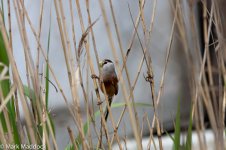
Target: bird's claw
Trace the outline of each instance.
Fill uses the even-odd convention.
[[[99,77],[97,75],[93,74],[91,76],[92,79],[99,79]]]
[[[97,103],[98,106],[102,104],[104,102],[102,101],[101,101]]]

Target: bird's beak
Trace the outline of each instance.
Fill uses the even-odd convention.
[[[105,62],[101,61],[99,63],[99,67],[102,68],[104,63]]]

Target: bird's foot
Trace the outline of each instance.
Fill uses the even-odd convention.
[[[102,101],[101,101],[96,104],[99,105],[100,105],[104,102]]]
[[[93,74],[91,76],[92,79],[99,79],[99,77],[97,75]]]

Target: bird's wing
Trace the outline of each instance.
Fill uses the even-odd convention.
[[[119,94],[118,93],[118,79],[115,75],[113,78],[113,83],[115,90],[115,95]]]

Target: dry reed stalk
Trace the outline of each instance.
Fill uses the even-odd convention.
[[[9,40],[10,46],[12,49],[12,31],[11,18],[11,13],[10,0],[7,0],[8,12],[8,17],[9,31]]]
[[[7,104],[13,96],[15,91],[16,91],[16,88],[14,84],[11,86],[11,88],[8,94],[5,98],[3,97],[2,88],[0,87],[1,90],[0,91],[1,103],[0,108],[0,112],[4,111],[2,110],[5,109]],[[10,131],[12,131],[11,129]],[[12,127],[8,126],[11,127],[9,129]]]
[[[157,0],[154,0],[153,8],[152,13],[150,24],[148,37],[147,38],[148,42],[147,40],[148,44],[147,42],[147,48],[149,48],[151,44],[151,38],[154,22],[155,17],[157,2]],[[149,148],[147,149],[150,149],[151,143],[151,138],[152,138],[154,145],[154,146],[156,150],[156,146],[155,143],[153,139],[153,134],[152,136],[151,132],[152,134],[151,129],[149,126],[150,134],[150,136],[149,143],[147,147]],[[148,118],[147,116],[148,125],[150,126],[150,123]],[[159,143],[161,146],[161,138],[159,138]],[[158,104],[158,99],[157,101],[157,106]],[[142,58],[144,59],[144,57]],[[144,60],[142,61],[144,62]],[[161,147],[162,149],[162,146]]]
[[[8,20],[9,32],[8,30],[9,34],[9,41],[12,52],[13,51],[12,40],[12,35],[13,37],[12,33],[12,29],[11,16],[11,11],[10,0],[7,0],[8,12]],[[14,99],[15,98],[14,102],[16,111],[16,122],[20,122],[20,117],[19,106],[18,102],[17,91],[15,91],[15,95]],[[22,134],[19,135],[22,136]],[[23,139],[22,137],[21,140]],[[13,77],[14,79],[14,76]]]
[[[197,117],[196,125],[199,139],[200,147],[205,149],[206,145],[205,137],[204,133],[201,140],[201,136],[199,135],[200,129],[203,133],[205,130],[203,116],[204,118],[203,109],[203,105],[200,101],[202,100],[206,109],[210,122],[212,128],[214,132],[215,138],[215,143],[216,149],[221,149],[220,145],[223,145],[223,128],[224,124],[223,113],[223,99],[221,87],[222,82],[220,80],[218,84],[219,89],[219,93],[216,93],[212,87],[214,84],[214,78],[213,74],[214,68],[214,63],[211,59],[215,56],[210,54],[210,46],[215,46],[218,42],[218,45],[214,49],[216,53],[216,58],[219,60],[223,60],[222,57],[217,54],[219,44],[219,39],[210,43],[209,39],[214,38],[215,33],[213,32],[214,28],[218,28],[222,23],[218,13],[220,9],[215,6],[218,2],[209,3],[209,9],[208,6],[207,1],[202,1],[203,12],[203,33],[204,45],[204,54],[201,59],[200,52],[200,48],[196,45],[196,51],[199,57],[198,58],[200,67],[199,76],[197,82],[194,77],[194,72],[191,77],[195,79],[193,87],[194,94],[192,94],[193,100],[192,111],[192,115]],[[185,31],[184,23],[182,23],[183,17],[181,17],[179,22],[180,22],[179,30],[181,33]],[[193,14],[191,19],[193,30],[192,32],[194,36],[198,36],[194,28],[194,19]],[[183,33],[183,44],[186,46],[185,49],[188,50],[187,43],[186,39],[184,38],[185,33]],[[191,61],[188,65],[194,65],[192,62],[191,56],[189,56]],[[216,95],[218,95],[219,103],[216,102]],[[214,73],[219,73],[219,77],[221,75],[220,71]],[[220,32],[216,32],[217,35]],[[221,123],[222,127],[219,126]],[[206,74],[204,73],[206,70]],[[200,99],[199,101],[197,99]],[[218,111],[221,110],[221,112]],[[198,42],[193,42],[196,43]]]
[[[5,119],[7,130],[8,131],[7,135],[3,133],[2,136],[3,134],[5,138],[6,136],[7,141],[9,141],[9,143],[13,142],[13,134],[12,136],[13,131],[10,123],[9,117],[8,110],[6,106],[7,104],[10,100],[13,95],[14,91],[15,93],[16,88],[14,84],[13,84],[7,96],[4,97],[1,85],[0,88],[0,104],[1,102],[0,108],[0,112],[3,112],[3,115]],[[1,75],[2,76],[4,76],[5,69],[8,70],[6,67],[7,66],[5,66]]]
[[[14,5],[15,9],[17,7],[20,11],[17,12],[17,19],[19,27],[21,37],[23,45],[25,49],[25,60],[27,63],[27,72],[28,81],[29,83],[31,77],[32,84],[34,88],[35,94],[36,97],[38,98],[40,94],[40,89],[37,73],[35,74],[36,70],[32,71],[34,67],[34,63],[31,56],[30,45],[29,47],[28,39],[25,27],[24,20],[24,5],[22,1],[23,0],[17,1],[14,0]],[[29,77],[30,74],[30,79]]]
[[[46,113],[48,113],[46,109],[46,104],[47,106],[46,102],[45,87],[45,78],[43,75],[41,79],[40,83],[41,81],[41,86],[40,88],[42,89],[41,92],[42,90],[41,94],[43,102],[42,115],[42,117],[41,124],[39,125],[43,126],[43,130],[42,133],[43,131],[42,135],[43,135],[42,139],[42,143],[43,147],[48,147],[48,149],[51,149],[50,144],[50,143],[47,133],[48,133],[47,128],[47,121],[46,123],[47,117],[45,116],[49,114]],[[45,67],[43,67],[43,71],[41,72],[45,73]]]
[[[226,80],[225,63],[224,63],[226,59],[225,48],[226,48],[225,41],[223,40],[226,36],[225,28],[224,27],[226,23],[224,19],[222,18],[225,18],[225,8],[224,10],[225,5],[225,1],[220,0],[216,1],[215,1],[211,4],[214,8],[213,21],[211,20],[214,24],[213,25],[216,30],[215,34],[213,29],[212,33],[218,41],[218,43],[216,47],[214,47],[214,51],[216,55],[216,59],[217,61],[213,66],[214,68],[214,66],[218,68],[218,83],[214,84],[218,87],[218,91],[216,93],[218,97],[218,101],[214,101],[214,99],[213,98],[213,102],[217,107],[216,111],[214,109],[216,116],[216,121],[218,125],[217,132],[218,133],[215,133],[216,138],[215,138],[217,146],[219,146],[217,148],[221,149],[225,149],[226,148],[225,143],[225,137],[224,133],[225,127],[225,115],[224,111],[225,106],[223,105],[224,103],[224,96],[226,89],[224,85],[225,85]],[[225,146],[220,146],[220,145],[224,145]],[[213,40],[215,40],[214,37]]]
[[[92,115],[89,117],[91,117],[91,121],[93,125],[94,131],[99,141],[100,139],[100,137],[98,133],[99,132],[96,126],[96,122],[94,117],[92,116],[95,116],[94,111],[94,107],[93,94],[92,97]]]
[[[136,34],[136,31],[140,22],[141,13],[139,10],[139,13],[135,22],[135,28],[133,30],[132,38],[130,40],[127,50],[126,55],[124,59],[125,59],[125,64],[127,60],[132,48],[132,44],[133,45]],[[142,10],[144,8],[146,0],[143,1]],[[121,71],[122,72],[124,68],[124,66],[123,64]]]
[[[162,150],[163,148],[162,146],[161,131],[158,116],[157,118],[158,112],[156,110],[157,108],[155,95],[154,76],[153,72],[152,61],[151,56],[148,50],[149,46],[148,48],[150,42],[147,41],[150,41],[150,34],[147,34],[146,24],[145,22],[144,15],[143,13],[144,9],[142,9],[140,0],[139,1],[139,6],[141,13],[141,18],[142,26],[144,37],[144,47],[142,49],[144,56],[147,68],[147,80],[150,84],[152,99],[154,110],[154,116],[156,116],[156,125],[158,137],[160,149]],[[155,6],[154,7],[153,11],[154,11],[156,6]],[[153,15],[153,20],[154,18],[154,13]],[[153,4],[157,5],[156,4],[156,3]],[[138,37],[138,32],[137,35]]]
[[[141,60],[140,64],[138,68],[137,74],[135,78],[134,82],[130,90],[130,93],[128,100],[129,99],[130,99],[132,94],[131,93],[133,93],[134,90],[139,76],[141,71],[142,66],[144,61],[144,55]],[[127,105],[124,106],[126,107],[124,107],[120,116],[117,124],[116,129],[118,129],[120,124],[122,120],[122,118],[125,112]],[[111,145],[113,142],[114,136],[118,133],[115,131],[114,130],[114,134],[113,137],[111,141]],[[126,55],[125,58],[126,61],[129,55]],[[136,25],[138,25],[139,19],[137,19],[137,21]],[[135,36],[132,37],[132,38],[133,39]],[[134,27],[137,28],[137,27],[138,26]],[[134,32],[133,35],[135,35]],[[132,46],[132,44],[129,45]],[[130,48],[129,48],[130,50],[132,49]],[[140,17],[139,15],[138,18]],[[122,69],[123,71],[123,66]],[[133,41],[132,39],[131,41]],[[127,54],[129,54],[128,52]]]
[[[47,64],[51,74],[53,77],[56,83],[58,88],[61,93],[64,100],[70,112],[73,117],[74,120],[74,115],[70,107],[65,94],[62,87],[61,86],[58,80],[55,75],[51,66],[48,61],[47,54],[46,54],[44,49],[41,44],[39,38],[38,40],[37,34],[34,28],[34,26],[33,26],[29,17],[26,10],[25,11],[25,17],[26,17],[31,29],[33,34],[34,34],[37,44],[40,45],[40,49],[43,56],[45,60],[45,61]]]
[[[3,113],[5,118],[6,126],[8,130],[8,134],[7,132],[6,137],[7,141],[12,142],[13,142],[13,133],[12,135],[13,131],[10,123],[9,116],[9,115],[6,109],[5,108],[5,112],[4,110]]]
[[[80,112],[81,112],[80,107],[80,103],[78,97],[77,88],[75,82],[76,81],[75,76],[74,63],[72,58],[70,43],[66,28],[66,24],[65,20],[66,20],[64,13],[62,1],[60,0],[59,3],[55,0],[54,0],[55,8],[57,16],[58,25],[61,37],[62,44],[65,58],[67,68],[69,81],[71,90],[72,98],[73,96],[73,101],[75,102],[76,106],[75,110],[76,110],[77,127],[79,132],[81,136],[82,141],[82,145],[83,149],[87,149],[88,146],[86,142],[85,141],[85,137],[83,129],[83,125],[82,118]]]
[[[22,0],[18,1],[14,1],[14,5],[15,11],[17,7],[18,8],[17,15],[17,20],[19,27],[20,34],[22,41],[22,45],[23,43],[25,57],[26,67],[26,75],[29,89],[33,89],[31,88],[33,85],[33,88],[35,92],[35,98],[33,102],[32,100],[32,109],[34,117],[34,126],[40,124],[40,121],[38,120],[42,120],[42,116],[41,111],[39,100],[38,100],[41,93],[39,87],[40,87],[39,83],[38,72],[37,74],[34,70],[33,72],[34,64],[34,63],[31,56],[31,53],[29,44],[25,27],[24,12],[23,5],[24,7],[24,1],[20,1]],[[37,137],[35,137],[38,141],[39,143],[38,133],[34,135]],[[31,85],[32,82],[32,86]]]
[[[1,62],[0,61],[0,66],[4,69],[1,70],[0,77],[0,81],[6,80],[11,78],[7,75],[8,70],[9,70],[7,66]]]
[[[45,113],[45,110],[43,110],[43,113],[42,118],[43,116],[42,123],[39,125],[43,126],[43,133],[42,146],[44,147],[48,147],[46,148],[51,149],[49,137],[50,136],[46,133],[48,133],[47,128],[48,127],[52,125],[48,124],[46,123],[48,123],[47,119],[47,115],[49,114]],[[53,134],[52,130],[50,130],[50,133],[53,138],[54,136],[54,132]],[[55,141],[57,140],[53,140],[55,146],[56,148],[57,143]],[[45,100],[45,95],[43,95],[43,96]]]
[[[123,78],[121,78],[120,81],[120,82],[122,89],[124,99],[128,107],[130,119],[135,137],[137,143],[137,147],[139,150],[142,149],[141,140],[141,139],[137,130],[137,127],[135,117],[133,113],[133,111],[131,105],[129,103],[128,95],[126,89]],[[120,78],[122,74],[122,73],[119,67],[117,53],[116,55],[116,50],[113,41],[112,34],[109,27],[108,23],[108,19],[106,15],[106,12],[105,7],[102,0],[99,0],[99,3],[103,17],[107,33],[109,42],[110,42],[111,49],[114,57],[116,69],[119,74],[119,78]]]
[[[19,28],[20,35],[24,49],[25,49],[24,51],[26,66],[25,64],[26,71],[26,75],[28,86],[29,89],[33,89],[31,87],[31,78],[34,79],[34,76],[29,73],[33,71],[29,69],[31,68],[31,66],[30,68],[29,63],[31,59],[29,58],[30,52],[30,48],[27,42],[28,42],[25,27],[24,12],[22,8],[21,6],[20,8],[20,2],[22,3],[22,5],[24,4],[23,1],[18,2],[20,1],[14,1],[14,8],[16,12],[16,15]],[[35,104],[32,100],[32,109],[34,117],[34,121],[36,125],[37,124],[40,122],[38,122],[40,115],[39,113],[38,115],[37,108],[36,109]],[[37,97],[39,92],[37,92],[35,96]],[[36,133],[36,135],[36,140],[38,137]],[[33,79],[32,83],[34,81]],[[35,88],[34,89],[35,91]]]
[[[202,102],[198,101],[198,104],[196,104],[195,99],[195,94],[197,87],[196,88],[197,83],[196,82],[195,65],[194,60],[197,60],[197,59],[193,58],[194,55],[189,47],[188,41],[186,36],[187,36],[184,18],[186,16],[185,15],[181,6],[181,4],[179,4],[179,8],[177,20],[176,19],[177,28],[180,36],[179,40],[180,39],[182,44],[186,59],[187,64],[189,68],[188,76],[192,82],[189,82],[190,92],[192,104],[191,106],[192,108],[193,113],[195,109],[196,113],[197,112],[194,119],[193,120],[197,119],[202,118],[201,108],[200,110],[198,106],[197,108],[196,105],[201,105],[200,103]],[[193,121],[195,122],[197,134],[198,134],[198,138],[202,150],[205,146],[205,138],[202,139],[203,136],[204,138],[204,134],[202,134],[202,136],[200,131],[204,130],[204,127],[202,122],[200,128],[199,125],[198,121]],[[195,24],[195,18],[192,12],[193,6],[191,2],[190,4],[190,14],[192,30],[192,34],[195,38],[196,37],[198,36],[195,34],[199,33],[194,29],[196,29]],[[193,42],[195,43],[195,48],[198,60],[198,61],[201,65],[201,58],[199,45],[198,41],[199,40],[194,38]],[[172,6],[172,10],[175,10],[174,6],[173,8]]]
[[[25,57],[28,57],[27,59],[26,60],[28,64],[29,73],[31,74],[31,78],[33,87],[34,87],[35,95],[37,97],[35,101],[37,110],[37,120],[36,124],[42,124],[42,121],[40,122],[39,120],[43,120],[45,123],[46,121],[45,115],[46,117],[47,115],[48,117],[46,108],[43,102],[43,100],[41,94],[40,85],[38,75],[38,73],[34,72],[38,70],[33,70],[32,72],[32,66],[34,66],[34,63],[32,59],[30,49],[28,42],[25,28],[23,24],[24,23],[21,23],[22,18],[22,16],[24,21],[24,16],[28,17],[27,16],[27,14],[26,9],[23,2],[20,0],[20,5],[18,1],[16,2],[18,3],[14,3],[14,8],[17,5],[18,8],[21,8],[21,12],[19,11],[17,12],[22,14],[17,15],[18,23],[19,24],[22,24],[22,27],[18,29],[22,32],[21,33],[22,38],[25,38],[22,40],[26,51],[25,52]],[[49,119],[47,119],[47,123],[49,130],[50,128],[50,133],[52,137],[54,146],[57,150],[57,144],[54,136],[52,127],[50,123],[49,124]],[[49,138],[46,138],[47,146],[50,147],[50,146]],[[48,135],[47,134],[47,130],[44,126],[44,136]],[[40,101],[38,100],[39,98],[40,100]]]
[[[47,131],[47,125],[45,124],[44,131],[43,131],[44,136],[46,139],[43,140],[46,140],[42,142],[42,145],[43,147],[47,147],[49,149],[53,148],[51,147],[50,140],[48,139],[49,136],[48,135],[47,133],[49,132]],[[51,133],[51,134],[53,134]],[[57,144],[55,143],[55,144]],[[53,135],[52,135],[53,136]]]
[[[37,39],[36,32],[35,32],[33,27],[27,14],[26,9],[25,11],[25,15],[27,18],[33,32],[35,36],[37,41],[40,46],[41,51],[46,61],[47,61],[47,58],[40,43],[39,39]],[[50,71],[52,74],[61,92],[67,105],[68,105],[66,98],[62,89],[57,79],[56,78],[50,65],[47,63],[49,67]],[[68,107],[72,114],[74,116],[69,106]],[[48,125],[50,125],[49,121],[48,123]],[[46,120],[48,121],[50,120]]]
[[[41,36],[42,24],[43,11],[44,5],[44,0],[41,0],[40,5],[42,6],[40,8],[39,21],[38,36],[39,40]],[[36,70],[37,74],[39,71],[39,67],[40,53],[40,49],[38,44],[37,51],[36,64],[36,68],[37,72]]]
[[[145,118],[147,114],[148,113],[144,113],[142,119],[141,125],[140,136],[143,137],[144,126],[146,118],[145,120]]]
[[[73,84],[72,82],[73,87],[75,87],[75,89],[71,92],[73,93],[75,92],[77,99],[78,100],[73,102],[75,102],[75,109],[78,114],[77,118],[79,118],[78,123],[80,123],[80,129],[78,130],[82,130],[80,132],[82,131],[82,144],[84,149],[86,148],[84,144],[86,143],[84,143],[85,139],[85,136],[82,129],[83,127],[82,119],[80,113],[81,112],[80,105],[80,100],[77,93],[77,88],[75,84],[75,82],[76,79],[71,80],[74,82]],[[66,41],[68,48],[69,49],[68,52],[69,55],[68,56],[72,56],[71,52],[70,47],[70,43],[69,38],[67,34],[66,25],[66,19],[64,13],[62,1],[60,1],[60,6],[61,16],[63,19],[63,26],[64,32],[62,33],[65,33]],[[70,63],[72,72],[75,73],[74,66],[75,63],[74,62],[72,57],[70,59]],[[87,149],[88,148],[89,150],[89,144],[88,146],[86,142]],[[73,73],[72,77],[76,77],[75,76]],[[85,99],[86,100],[87,100],[86,96]],[[83,42],[82,38],[81,41]],[[84,88],[83,91],[85,91]],[[81,136],[81,133],[80,134]]]
[[[78,56],[78,54],[76,48],[76,39],[74,25],[74,21],[73,17],[74,18],[72,6],[72,1],[70,0],[69,2],[70,6],[71,20],[72,30],[73,38],[73,42],[75,50],[76,58],[78,64],[78,68],[77,68],[79,72],[80,83],[83,93],[87,107],[87,109],[89,108],[88,103],[88,99],[86,97],[87,94],[86,93],[83,85],[83,81],[81,72],[80,67],[81,69],[80,64],[80,62]],[[95,131],[96,134],[98,138],[99,138],[99,137],[95,123],[92,117],[93,113],[92,115],[90,111],[86,111],[90,113],[86,115],[90,115],[92,124],[93,124]],[[92,34],[92,24],[93,26],[95,22],[93,23],[91,23],[91,19],[89,23],[90,27],[91,28],[87,28],[91,31]],[[85,33],[89,32],[87,31],[89,30],[85,31]],[[85,37],[87,36],[83,36],[81,37]],[[88,116],[87,118],[89,118]]]
[[[156,12],[157,0],[154,0],[153,8],[152,13],[150,24],[149,31],[149,42],[151,38],[151,35],[153,28],[154,21]]]
[[[54,75],[54,74],[53,75],[58,85],[58,87],[60,87],[60,90],[66,102],[66,98],[61,87],[60,86],[58,82]],[[41,45],[39,42],[39,40],[37,40],[36,34],[34,30],[34,28],[32,28],[32,25],[31,27],[34,34],[39,45]],[[49,66],[51,73],[53,73],[52,71],[51,66]],[[44,51],[42,50],[43,55],[45,56],[46,61],[47,60],[45,55],[44,55]],[[32,24],[31,23],[28,17],[28,19],[30,25]],[[26,14],[27,16],[27,11]],[[49,65],[49,64],[48,63],[48,65]],[[50,123],[49,124],[50,126]]]
[[[126,128],[125,122],[124,121],[123,127],[124,131],[123,129],[124,133],[124,135],[123,139],[125,146],[123,147],[127,150],[127,141]]]
[[[88,136],[88,142],[91,148],[94,148],[93,144],[94,145],[92,138],[92,134],[91,131],[92,133],[91,128],[88,128],[88,134],[87,132]],[[89,118],[88,114],[89,115],[88,113],[87,115],[88,117],[86,118]],[[98,133],[97,136],[98,138]]]
[[[202,90],[204,93],[202,95],[204,101],[205,107],[206,105],[208,115],[210,120],[211,125],[216,136],[217,132],[217,126],[214,114],[214,110],[209,91],[209,87],[207,83],[207,80],[205,74],[203,74],[204,70],[204,67],[207,61],[208,57],[209,45],[209,41],[212,24],[213,12],[213,6],[211,7],[210,16],[209,20],[207,20],[207,8],[206,1],[205,0],[203,4],[204,8],[203,15],[203,28],[204,36],[203,34],[204,39],[204,43],[205,45],[204,50],[204,54],[203,59],[201,65],[201,70],[199,74],[198,84],[199,90],[202,88],[204,89]],[[197,91],[195,100],[197,101],[198,92]],[[201,84],[203,78],[203,87]],[[218,145],[217,141],[214,142],[216,142],[216,146]],[[218,149],[219,149],[219,147],[215,147]],[[206,23],[209,22],[209,24]],[[204,97],[207,96],[206,98]]]
[[[29,132],[28,135],[29,135],[31,139],[31,143],[34,144],[36,143],[35,134],[32,128],[32,123],[31,118],[27,104],[25,96],[24,97],[22,82],[19,75],[16,64],[15,63],[14,58],[9,41],[8,40],[7,34],[6,30],[4,26],[2,15],[0,17],[0,27],[3,38],[7,52],[7,55],[9,59],[12,68],[12,72],[14,76],[14,81],[17,88],[19,92],[19,97],[20,95],[23,110],[24,110],[26,122],[27,126],[26,127]]]
[[[154,93],[153,75],[151,65],[151,57],[147,56],[146,59],[149,58],[149,60],[146,60],[146,64],[148,69],[148,72],[152,74],[150,74],[151,80],[150,84],[152,91],[152,97],[154,106],[154,110],[155,114],[152,123],[152,129],[154,126],[156,120],[157,131],[159,143],[160,149],[163,149],[162,145],[161,134],[160,127],[158,119],[156,115],[156,109],[159,103],[162,91],[165,78],[166,69],[167,67],[170,54],[171,48],[173,37],[174,29],[177,13],[174,13],[174,16],[173,23],[171,31],[169,44],[167,49],[167,53],[166,57],[165,64],[163,72],[160,83],[160,88],[158,92],[157,98],[156,101],[154,95],[155,91]],[[144,55],[148,55],[146,53],[146,49],[142,48],[143,50]],[[143,25],[143,30],[145,34],[146,28],[145,30],[145,25]],[[175,12],[177,12],[177,6],[178,4],[176,2],[176,8]],[[144,22],[143,24],[145,24]],[[152,135],[152,132],[151,133]]]
[[[201,85],[201,81],[203,76],[204,68],[207,56],[207,52],[209,40],[210,32],[212,23],[208,26],[208,30],[207,28],[206,21],[205,14],[204,17],[204,36],[206,40],[205,41],[205,46],[203,60],[202,59],[201,69],[199,74],[198,83],[197,82],[199,88]],[[215,119],[211,117],[210,120],[212,125],[214,129],[216,129],[216,125],[213,120]],[[197,100],[198,93],[197,91],[196,94],[196,98]],[[212,20],[212,17],[209,19]],[[212,107],[212,105],[209,106]],[[212,22],[211,20],[210,22]],[[210,99],[209,97],[208,99]]]
[[[111,147],[109,139],[108,140],[109,135],[107,128],[106,121],[105,122],[103,111],[101,105],[99,105],[99,108],[101,116],[101,126],[103,123],[104,127],[103,125],[106,135],[107,141],[108,141],[108,145]],[[94,68],[91,57],[90,56],[90,52],[88,43],[85,43],[85,48],[87,53],[87,57],[90,68],[90,70],[92,75],[96,73],[94,73]],[[80,22],[80,25],[83,33],[85,32],[85,28],[84,25],[81,11],[80,6],[80,4],[78,0],[76,0],[76,7],[77,9]],[[100,96],[96,80],[93,80],[95,90],[97,97],[98,103],[101,104]],[[101,136],[97,146],[99,147],[101,145],[102,139],[101,140],[102,136],[101,134]],[[98,55],[96,54],[95,54],[96,56]],[[110,114],[112,113],[110,112],[109,112]],[[105,96],[106,98],[106,93]],[[102,134],[102,129],[101,132]]]
[[[69,136],[70,136],[71,143],[73,144],[74,148],[74,149],[78,150],[77,144],[76,144],[73,132],[69,126],[67,128]]]
[[[96,59],[96,63],[98,67],[98,71],[100,72],[100,68],[99,63],[100,62],[96,46],[96,42],[93,30],[93,28],[90,28],[91,35],[94,51],[94,52]],[[97,148],[99,144],[99,146],[102,146],[101,142],[102,140],[102,130],[101,128],[101,132],[99,137],[98,133],[94,120],[92,119],[94,121],[92,121],[96,135],[97,135],[99,143],[98,142]],[[86,7],[88,18],[89,25],[91,25],[92,22],[90,13],[90,9],[89,0],[86,0]],[[99,89],[96,89],[96,92],[100,93],[97,91]],[[102,116],[101,119],[102,121]],[[102,129],[102,124],[101,127]]]
[[[78,0],[76,0],[76,6],[78,13],[81,29],[84,35],[85,32],[86,34],[85,27],[83,21],[83,19],[81,11],[80,4]],[[94,69],[94,68],[91,57],[90,56],[90,51],[88,43],[86,41],[85,46],[85,47],[87,54],[87,59],[90,61],[88,61],[90,68],[91,74],[95,74]],[[100,103],[101,103],[100,95],[99,92],[96,80],[93,80],[95,90],[98,100],[97,98],[99,104]],[[103,120],[104,119],[102,107],[99,106],[100,111],[101,115],[101,119]],[[90,19],[89,20],[90,28],[89,28],[92,34],[92,29],[93,23],[91,23],[91,18],[89,15]],[[89,11],[89,7],[87,5],[87,0],[86,3],[87,11]],[[105,131],[107,127],[105,122],[104,125]],[[96,56],[99,56],[97,55],[99,54],[95,53]],[[97,21],[96,19],[95,23]],[[98,57],[97,59],[99,59]],[[97,63],[99,63],[98,61]]]
[[[134,82],[131,89],[130,88],[130,93],[129,98],[130,100],[131,94],[134,90],[137,82],[138,80],[138,78],[140,74],[144,60],[144,55],[141,60],[140,64],[138,68],[137,74],[135,78]],[[127,105],[124,106],[126,107],[124,107],[122,112],[119,118],[116,128],[118,129],[120,124],[122,120],[122,118],[125,112]],[[114,131],[113,139],[112,137],[111,143],[113,143],[113,140],[116,133]]]
[[[121,55],[123,61],[123,65],[125,69],[127,80],[130,92],[131,90],[132,92],[132,88],[130,78],[129,72],[126,64],[125,55],[123,51],[123,50],[120,34],[117,23],[114,11],[114,9],[112,4],[112,0],[109,0],[110,7],[111,11],[112,19],[113,17],[114,26],[117,37],[119,47]],[[138,132],[140,132],[140,127],[138,121],[138,117],[136,109],[134,105],[133,106],[133,110],[135,114],[136,122],[138,129],[137,128]],[[132,99],[132,103],[135,103],[134,98],[133,92],[130,93]],[[144,0],[141,3],[141,9],[144,3]],[[130,98],[129,99],[130,101]]]
[[[136,34],[136,32],[135,32],[138,27],[140,18],[140,11],[139,13],[136,20],[135,27],[134,31],[133,32],[132,37],[130,41],[126,55],[125,57],[124,55],[124,62],[121,70],[122,72],[125,66],[124,64],[125,64],[128,58],[130,51],[131,53],[131,48],[133,44],[134,39]],[[130,89],[130,94],[128,99],[130,99],[133,92],[135,88],[135,86],[137,82],[138,78],[140,74],[141,69],[144,61],[144,55],[141,60],[140,64],[138,68],[137,74],[135,78],[134,82]],[[118,129],[120,124],[122,120],[122,118],[124,115],[127,105],[124,106],[126,107],[124,107],[120,116],[117,124],[116,129]],[[117,132],[114,131],[114,133],[113,137],[111,141],[111,145],[113,142],[114,136],[115,136]],[[143,2],[142,8],[144,8],[145,0]],[[120,78],[119,79],[120,81]]]
[[[197,82],[195,78],[196,76],[195,69],[195,65],[194,60],[198,60],[195,62],[199,65],[201,65],[201,61],[202,61],[199,44],[199,40],[197,37],[198,30],[195,24],[196,20],[195,19],[194,12],[192,12],[192,11],[194,7],[194,3],[190,2],[190,15],[192,34],[194,38],[193,37],[193,42],[195,46],[195,53],[198,59],[197,59],[193,58],[191,52],[190,50],[190,54],[186,54],[186,56],[191,56],[188,58],[186,58],[187,61],[190,68],[191,68],[190,70],[191,72],[189,76],[191,77],[192,84],[190,84],[190,90],[192,101],[192,110],[195,109],[196,109],[197,115],[195,116],[194,117],[196,129],[200,146],[201,149],[205,149],[207,148],[207,144],[204,131],[205,131],[204,120],[203,107],[203,103],[200,101],[198,101],[198,107],[196,107],[195,102],[195,93],[198,87],[196,87],[197,83],[195,82]],[[187,46],[186,48],[186,53],[189,53]],[[195,120],[200,120],[200,124],[198,121]],[[185,44],[185,39],[184,42]],[[184,43],[183,45],[185,45]],[[187,43],[186,45],[188,45]],[[200,129],[199,127],[200,125]]]
[[[136,82],[139,76],[141,68],[143,64],[144,60],[144,55],[141,61],[139,69],[138,67],[138,72],[136,78],[134,82],[134,85],[133,85],[131,90],[130,91],[129,100],[132,92],[133,93],[134,88],[136,84]],[[131,43],[129,47],[127,52],[129,52],[130,52],[131,47],[133,42],[134,36],[135,38],[136,29],[139,22],[140,13],[139,11],[139,15],[137,19],[134,31],[132,38]],[[121,119],[125,111],[126,106],[125,108],[124,106],[124,109],[122,113],[121,112],[121,116],[120,118],[117,126],[119,126]],[[150,31],[151,31],[153,26],[154,14],[152,17],[152,22],[150,27]],[[153,11],[155,11],[156,5],[156,3],[155,3]],[[127,53],[126,57],[125,58],[125,59],[129,57],[128,56],[129,53]],[[144,3],[144,2],[143,0],[142,7],[143,9]],[[124,63],[123,66],[124,68]]]
[[[74,17],[72,8],[72,4],[71,0],[70,1],[70,8],[71,16],[72,28],[73,38],[73,42],[75,50],[76,58],[78,66],[79,76],[80,80],[80,84],[83,92],[83,96],[84,96],[87,109],[87,118],[90,118],[91,115],[91,119],[92,118],[91,114],[88,109],[89,107],[87,95],[85,90],[84,87],[82,76],[82,73],[80,67],[81,69],[80,64],[80,57],[81,53],[80,55],[82,49],[83,41],[85,41],[86,36],[88,35],[88,31],[91,30],[92,30],[92,26],[96,23],[97,20],[93,23],[90,22],[90,26],[87,29],[83,34],[78,47],[78,50],[76,50],[76,42],[74,26],[74,19],[73,19]],[[93,121],[92,122],[94,126],[95,132],[97,135],[98,136],[97,130],[95,125]]]
[[[153,143],[155,150],[157,149],[156,146],[153,136],[153,134],[150,134],[149,141],[147,147],[147,149],[150,149],[151,145],[151,141],[153,141]],[[150,119],[149,121],[148,116],[146,116],[147,124],[148,124],[149,132],[152,133],[152,129],[153,129],[151,126]]]
[[[94,50],[94,52],[96,59],[96,63],[98,67],[98,71],[100,72],[100,68],[98,64],[99,64],[100,60],[99,62],[99,58],[96,46],[96,42],[93,30],[93,28],[90,29],[92,41]],[[90,7],[89,2],[89,0],[86,0],[86,8],[88,16],[88,21],[90,26],[92,22],[90,14],[90,10],[89,5]]]
[[[89,118],[90,114],[88,100],[89,99],[87,94],[85,94],[89,91],[87,89],[86,91],[84,87],[82,75],[80,62],[78,54],[79,56],[78,52],[76,52],[81,50],[77,50],[76,45],[76,39],[74,25],[74,18],[72,5],[72,1],[70,0],[69,3],[70,10],[71,22],[71,27],[73,39],[73,43],[76,57],[77,65],[78,63],[77,67],[78,66],[76,70],[76,73],[78,70],[79,74],[79,80],[83,93],[83,94],[85,101],[87,113],[87,122],[89,122]],[[82,39],[81,38],[80,42],[82,41],[82,43],[78,43],[80,44],[79,45],[83,44],[83,40],[84,42],[85,40],[85,39],[88,33],[88,28],[86,33],[82,35]],[[88,130],[89,130],[88,132],[90,131],[90,127]],[[91,136],[90,134],[92,133],[88,134]],[[89,137],[88,139],[90,139]]]
[[[145,41],[145,45],[144,47],[141,41],[140,37],[136,29],[136,32],[139,42],[140,45],[143,53],[143,59],[145,60],[148,71],[147,70],[148,76],[146,77],[146,81],[150,82],[151,91],[152,99],[154,110],[154,116],[158,116],[156,114],[156,106],[155,101],[154,88],[153,71],[151,65],[151,57],[148,56],[150,56],[148,52],[147,54],[147,44]],[[157,132],[159,136],[158,137],[159,141],[160,149],[162,149],[161,135],[158,121],[156,122],[157,128]],[[129,6],[128,6],[129,8],[130,16],[133,23],[134,28],[135,26],[134,22],[133,20],[131,11]],[[143,29],[143,30],[145,34],[145,40],[146,38],[146,29]],[[144,24],[143,27],[145,27]]]

